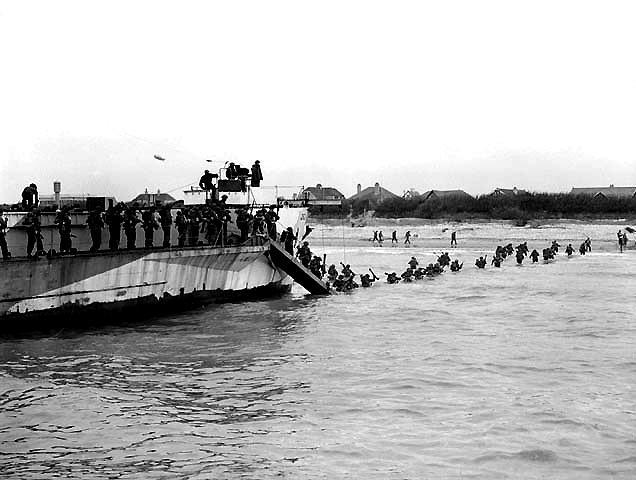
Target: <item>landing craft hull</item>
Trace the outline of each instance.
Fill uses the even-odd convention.
[[[115,311],[124,311],[132,307],[188,306],[220,300],[244,299],[258,295],[278,294],[290,290],[292,282],[288,276],[271,263],[267,246],[240,246],[236,247],[197,247],[178,249],[148,249],[67,256],[35,260],[21,259],[4,262],[0,274],[0,322],[6,326],[18,319],[53,317],[63,317],[73,314],[105,313]]]

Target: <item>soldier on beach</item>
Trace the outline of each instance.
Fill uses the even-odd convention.
[[[453,245],[455,247],[457,247],[456,231],[453,231],[451,234],[451,240],[450,245],[452,249]]]

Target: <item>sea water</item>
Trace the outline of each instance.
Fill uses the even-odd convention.
[[[300,286],[283,298],[215,306],[124,324],[0,338],[0,474],[7,478],[218,478],[369,479],[472,478],[583,479],[636,478],[636,251],[618,252],[615,240],[619,225],[562,223],[524,229],[496,223],[444,225],[401,222],[356,229],[344,224],[316,225],[310,238],[313,251],[327,254],[327,263],[347,262],[359,274],[371,269],[384,280],[384,272],[402,272],[411,256],[428,265],[443,250],[464,261],[464,270],[408,284],[390,285],[381,280],[371,288],[325,297],[306,296]],[[498,244],[525,242],[540,251],[556,239],[562,246],[555,263],[517,266],[511,257],[499,268],[475,269],[474,258],[493,251]],[[576,249],[587,236],[592,237],[592,254],[566,258],[562,249],[570,241]],[[386,240],[381,248],[369,241],[374,230],[383,230]],[[457,230],[458,248],[448,249],[451,230]],[[403,245],[406,229],[413,234],[411,247]],[[397,229],[399,243],[392,247],[389,234]]]

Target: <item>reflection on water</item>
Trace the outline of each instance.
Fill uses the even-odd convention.
[[[593,256],[560,259],[554,264],[517,267],[510,261],[500,269],[481,271],[468,267],[476,257],[504,240],[525,233],[532,248],[544,246],[544,238],[576,241],[584,230],[600,232],[603,227],[574,225],[550,229],[550,236],[539,229],[512,229],[498,225],[474,225],[459,235],[460,248],[451,252],[467,262],[464,271],[408,285],[384,285],[328,298],[305,297],[300,290],[284,298],[267,301],[220,305],[141,323],[87,330],[62,330],[56,334],[5,338],[0,341],[0,450],[3,475],[14,478],[463,478],[631,478],[636,474],[636,395],[633,388],[636,379],[634,273],[636,254],[616,254],[612,243],[595,240]],[[341,232],[328,227],[314,247],[327,253],[329,262],[344,260],[359,272],[371,265],[377,273],[401,269],[411,255],[431,262],[440,246],[438,227],[414,227],[416,245],[412,248],[372,248],[362,229],[346,229],[346,249],[334,240]]]

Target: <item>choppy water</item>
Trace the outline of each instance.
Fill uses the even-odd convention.
[[[379,479],[432,478],[636,478],[636,251],[618,254],[614,242],[616,225],[568,225],[536,230],[489,224],[461,226],[458,236],[461,246],[450,254],[466,260],[465,270],[409,285],[383,285],[327,298],[304,297],[300,289],[282,299],[217,306],[137,324],[0,339],[0,472],[8,478],[375,478]],[[327,252],[329,261],[344,259],[360,272],[371,266],[377,273],[402,269],[412,254],[429,263],[449,239],[437,224],[409,228],[418,235],[412,248],[373,248],[367,240],[372,229],[316,228],[313,249]],[[560,255],[556,264],[516,267],[510,258],[500,270],[479,271],[471,266],[476,255],[492,252],[498,243],[527,239],[531,248],[544,248],[552,238],[579,243],[588,234],[594,239],[592,255],[567,259]],[[385,237],[394,228],[384,225]],[[399,226],[400,236],[410,226]]]

